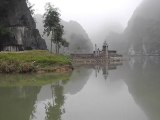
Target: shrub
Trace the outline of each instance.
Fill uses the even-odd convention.
[[[19,70],[18,68],[19,73],[24,73],[31,72],[35,72],[36,70],[36,68],[33,64],[29,63],[21,63],[19,66]]]
[[[1,61],[0,64],[0,72],[10,73],[18,71],[17,70],[18,62],[13,61],[15,62],[11,61]]]

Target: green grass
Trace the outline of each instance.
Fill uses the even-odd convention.
[[[57,55],[49,53],[48,51],[35,50],[33,51],[15,52],[1,52],[0,55],[0,72],[4,72],[8,73],[13,72],[15,71],[20,73],[23,72],[33,72],[37,70],[37,68],[53,67],[58,66],[71,65],[71,63],[69,57],[62,55]]]

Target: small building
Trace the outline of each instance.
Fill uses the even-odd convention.
[[[71,55],[73,62],[84,62],[84,64],[89,63],[87,64],[94,63],[92,64],[99,62],[97,63],[102,63],[112,61],[118,61],[122,60],[122,55],[117,54],[117,51],[113,50],[108,50],[108,45],[106,41],[105,41],[102,47],[102,50],[100,50],[95,44],[95,51],[92,52],[94,53],[88,54],[89,53],[83,54],[71,54]]]

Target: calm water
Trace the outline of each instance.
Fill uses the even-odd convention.
[[[126,61],[121,65],[114,65],[92,66],[80,67],[74,70],[72,74],[69,76],[69,80],[62,80],[54,82],[50,79],[58,78],[51,75],[40,76],[32,75],[1,75],[0,82],[0,120],[160,120],[160,58],[156,57],[144,58],[136,57],[138,58],[131,58],[130,61]],[[41,82],[36,85],[37,78]],[[43,79],[48,80],[46,84],[42,79]]]

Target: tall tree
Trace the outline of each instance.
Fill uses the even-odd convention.
[[[63,33],[64,32],[63,27],[60,23],[61,19],[60,18],[60,13],[59,13],[57,8],[53,8],[55,7],[49,3],[46,4],[46,9],[45,9],[46,11],[44,15],[44,34],[48,34],[46,35],[49,36],[51,35],[51,53],[52,51],[52,43],[55,43],[56,47],[56,53],[59,53],[59,49],[61,41],[62,41],[62,37]]]
[[[59,50],[62,44],[63,40],[63,38],[62,37],[64,32],[63,27],[61,24],[59,24],[56,26],[55,37],[54,42],[56,45],[56,53],[59,53]]]
[[[69,42],[65,41],[67,40],[63,38],[61,43],[63,47],[63,54],[65,52],[64,49],[64,48],[68,48],[69,46]]]

